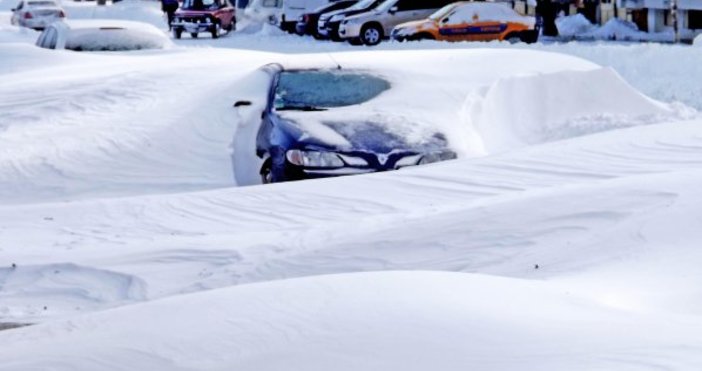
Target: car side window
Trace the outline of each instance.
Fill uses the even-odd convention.
[[[437,5],[435,1],[429,0],[399,0],[397,4],[395,5],[398,9],[398,11],[424,10],[429,9],[439,8],[442,6]]]

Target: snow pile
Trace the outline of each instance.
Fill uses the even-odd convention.
[[[577,35],[586,34],[593,31],[598,26],[593,25],[590,21],[581,14],[577,14],[569,16],[556,18],[556,25],[560,36],[567,37],[573,37]]]
[[[30,29],[22,27],[0,24],[0,43],[34,43],[37,39],[40,33],[40,32]]]
[[[121,303],[145,300],[145,283],[135,277],[119,273],[66,263],[53,264],[0,268],[0,316],[6,320],[18,319],[22,321],[40,321],[42,318],[60,313],[90,311],[107,306],[115,306]]]
[[[67,18],[72,19],[110,19],[138,21],[151,24],[160,29],[167,29],[167,21],[158,1],[138,0],[124,0],[112,5],[98,6],[91,3],[87,4],[67,2],[63,4],[68,14]]]
[[[596,38],[596,39],[613,40],[623,40],[627,41],[640,40],[644,40],[649,36],[646,32],[640,31],[636,25],[632,22],[623,20],[617,18],[613,18],[600,27],[587,34]]]
[[[563,370],[630,369],[626,366],[661,362],[679,369],[694,369],[697,363],[686,360],[685,354],[702,348],[698,334],[702,326],[677,320],[660,321],[653,315],[622,310],[543,282],[468,274],[433,272],[378,272],[321,276],[248,285],[177,297],[90,315],[68,321],[9,331],[0,338],[0,370],[93,370],[97,369],[166,371],[207,370],[277,371],[288,370],[326,371],[393,370],[419,371],[426,370],[462,371],[469,365],[481,370]]]
[[[693,41],[693,45],[702,47],[702,34],[699,34]]]
[[[651,100],[632,88],[613,69],[604,68],[585,72],[567,72],[501,79],[482,91],[469,96],[463,108],[463,116],[469,131],[480,138],[468,138],[474,147],[481,140],[484,153],[501,152],[524,146],[580,136],[615,129],[674,120],[688,111],[678,113],[673,107]]]

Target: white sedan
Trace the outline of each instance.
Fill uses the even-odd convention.
[[[161,49],[171,46],[172,43],[165,33],[154,26],[143,22],[103,19],[87,20],[56,22],[47,27],[38,38],[36,45],[43,48],[52,49],[66,49],[76,51],[123,51],[147,49]]]
[[[60,7],[56,1],[50,0],[22,0],[12,11],[11,24],[36,29],[43,29],[54,22],[65,18],[66,12]]]

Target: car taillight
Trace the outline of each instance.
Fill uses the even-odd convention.
[[[64,18],[66,15],[64,11],[60,11],[59,13],[59,17]]]
[[[24,19],[29,19],[33,18],[33,16],[30,12],[26,12],[25,14],[24,12]]]

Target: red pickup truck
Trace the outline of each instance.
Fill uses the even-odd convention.
[[[174,38],[180,39],[183,32],[189,32],[192,38],[197,38],[200,32],[210,32],[213,38],[218,38],[222,31],[230,31],[235,29],[236,25],[235,10],[227,0],[184,0],[181,7],[176,12],[171,26]]]

